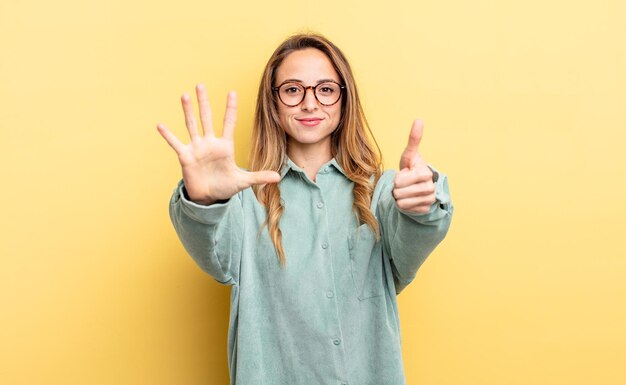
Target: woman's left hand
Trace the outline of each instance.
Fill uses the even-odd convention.
[[[393,195],[396,201],[396,205],[402,210],[414,213],[423,214],[428,213],[432,204],[436,201],[435,194],[435,187],[433,179],[433,173],[426,163],[419,154],[418,149],[423,133],[423,122],[419,119],[414,121],[409,138],[408,144],[403,153],[400,160],[400,170],[394,178],[394,184]]]

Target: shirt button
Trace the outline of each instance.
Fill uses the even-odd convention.
[[[334,345],[340,345],[341,342],[340,339],[334,339],[333,342]]]
[[[328,166],[324,168],[324,172],[328,173],[330,170],[330,169]]]
[[[328,243],[324,242],[321,246],[323,249],[327,249],[328,247]]]
[[[333,298],[334,296],[334,295],[333,291],[328,290],[326,294],[327,298]]]
[[[318,202],[317,205],[316,205],[318,209],[320,209],[324,207],[324,203],[322,202]]]

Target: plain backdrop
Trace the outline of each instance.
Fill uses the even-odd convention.
[[[217,127],[221,125],[227,91],[234,89],[240,95],[236,147],[238,164],[246,167],[255,98],[262,69],[275,47],[289,34],[312,30],[326,35],[344,50],[353,66],[369,122],[383,152],[386,168],[396,168],[414,118],[424,119],[423,158],[448,175],[456,212],[448,237],[422,267],[415,280],[399,297],[403,348],[408,384],[435,385],[568,384],[626,384],[626,253],[624,249],[626,142],[626,3],[620,0],[434,1],[165,1],[3,0],[0,4],[0,119],[2,196],[0,258],[0,384],[227,384],[227,341],[229,290],[205,275],[184,251],[170,223],[167,211],[170,194],[181,176],[176,156],[155,130],[159,121],[187,140],[179,97],[200,82],[207,84]]]

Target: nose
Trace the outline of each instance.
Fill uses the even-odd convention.
[[[304,99],[301,104],[301,109],[304,111],[313,111],[319,108],[318,104],[313,87],[311,86],[310,86],[305,89],[305,92]]]

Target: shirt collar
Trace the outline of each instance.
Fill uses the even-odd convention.
[[[304,173],[304,170],[298,166],[287,156],[280,173],[281,179],[285,177],[289,170],[300,173]],[[347,175],[343,169],[338,163],[334,157],[332,159],[320,167],[319,173],[326,173],[330,171],[331,167],[333,167],[340,172],[347,178],[349,179]]]

